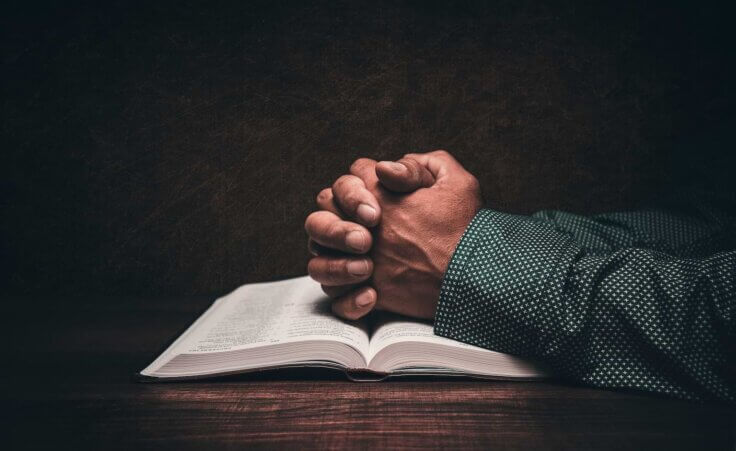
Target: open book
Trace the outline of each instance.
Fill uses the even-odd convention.
[[[246,285],[219,299],[156,359],[140,373],[142,380],[186,379],[287,367],[328,367],[344,370],[351,379],[381,379],[389,376],[408,375],[461,375],[481,377],[534,379],[545,376],[541,367],[516,357],[472,346],[433,335],[433,325],[390,314],[379,313],[361,321],[346,322],[331,314],[329,299],[324,296],[319,285],[306,276],[284,281]]]

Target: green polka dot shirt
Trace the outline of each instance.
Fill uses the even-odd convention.
[[[560,377],[599,388],[637,390],[682,398],[735,401],[736,395],[734,372],[736,296],[736,259],[734,218],[703,208],[697,211],[673,212],[658,210],[606,214],[588,217],[547,210],[531,216],[510,215],[484,208],[476,215],[459,242],[443,280],[435,323],[435,334],[497,351],[528,357],[547,363]]]

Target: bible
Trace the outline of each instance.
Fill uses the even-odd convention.
[[[330,301],[322,292],[319,284],[306,276],[287,280],[245,285],[218,299],[196,321],[147,367],[139,373],[140,379],[146,381],[184,380],[271,369],[294,367],[324,367],[342,370],[352,380],[380,380],[388,377],[414,375],[467,376],[483,378],[518,379],[536,379],[545,377],[545,370],[535,363],[513,356],[484,349],[434,335],[432,324],[384,312],[377,312],[357,321],[343,321],[331,314]]]

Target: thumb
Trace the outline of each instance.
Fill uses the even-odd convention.
[[[435,178],[428,168],[423,164],[416,160],[410,157],[404,157],[396,162],[386,161],[377,162],[375,169],[377,177],[383,186],[391,191],[404,193],[408,192],[412,192],[420,188],[428,187],[434,184]]]

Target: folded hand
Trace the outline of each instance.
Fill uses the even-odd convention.
[[[482,198],[477,180],[446,151],[436,151],[423,154],[408,154],[396,162],[376,162],[369,159],[359,159],[351,166],[349,175],[341,176],[332,186],[321,191],[316,200],[321,210],[313,213],[306,220],[305,227],[310,237],[310,249],[315,256],[309,261],[308,270],[311,277],[322,284],[324,292],[333,299],[333,311],[344,318],[357,319],[375,308],[422,318],[433,318],[436,310],[441,281],[453,252],[465,229],[482,205]]]

